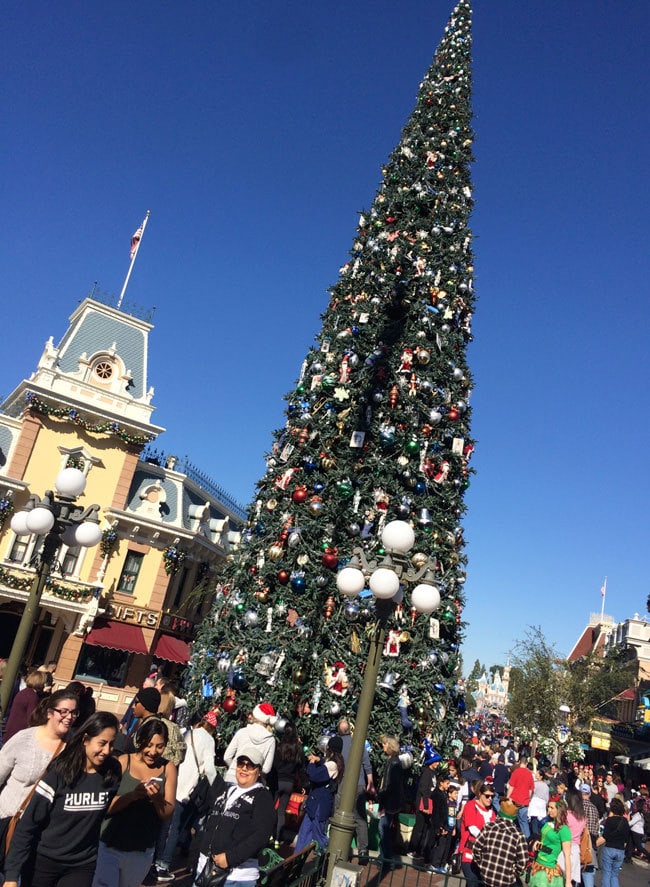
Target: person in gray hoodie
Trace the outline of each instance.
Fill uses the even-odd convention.
[[[259,751],[262,759],[261,772],[266,775],[271,771],[274,759],[276,743],[273,731],[277,718],[272,705],[264,702],[259,704],[254,708],[248,724],[235,733],[224,754],[224,761],[228,768],[225,778],[226,782],[236,783],[236,777],[235,765],[237,757],[243,748],[252,747]]]

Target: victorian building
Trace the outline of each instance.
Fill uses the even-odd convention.
[[[496,668],[489,678],[485,670],[478,682],[478,691],[474,694],[475,702],[475,710],[476,714],[503,716],[509,699],[510,664],[508,664],[504,668],[502,677],[500,670]]]
[[[171,675],[188,662],[195,626],[209,611],[219,565],[237,543],[245,512],[227,493],[189,463],[154,455],[147,458],[147,448],[164,429],[152,421],[154,409],[148,375],[149,334],[153,326],[147,321],[87,297],[72,314],[68,328],[57,347],[50,338],[31,378],[22,381],[0,407],[0,657],[7,657],[32,582],[43,536],[15,536],[10,527],[9,514],[25,505],[31,493],[44,494],[62,468],[72,465],[82,470],[88,481],[80,504],[99,503],[103,538],[93,550],[62,544],[44,594],[27,650],[25,665],[38,665],[55,660],[58,684],[76,678],[92,686],[103,707],[121,711],[155,662]]]

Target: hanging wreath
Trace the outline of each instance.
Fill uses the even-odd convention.
[[[185,552],[173,545],[171,545],[164,549],[163,557],[166,573],[169,575],[174,575],[180,570],[184,563],[186,558]]]

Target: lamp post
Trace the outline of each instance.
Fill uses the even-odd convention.
[[[42,550],[34,560],[38,565],[14,640],[0,689],[0,706],[2,717],[6,716],[7,708],[20,665],[23,659],[31,631],[37,617],[41,598],[50,572],[56,561],[56,556],[62,543],[72,546],[92,547],[99,543],[101,536],[98,517],[99,506],[95,504],[83,509],[74,502],[84,491],[86,484],[86,477],[78,468],[67,467],[61,471],[54,482],[58,497],[49,489],[42,498],[33,493],[24,509],[14,514],[11,520],[11,528],[17,536],[33,534],[44,537]]]
[[[339,861],[347,862],[355,829],[354,808],[358,780],[383,651],[387,623],[397,603],[401,601],[401,585],[418,583],[411,592],[411,604],[421,613],[431,613],[440,606],[440,593],[434,584],[435,564],[429,556],[419,568],[414,568],[406,556],[415,543],[415,535],[411,525],[403,521],[392,521],[386,525],[382,533],[382,542],[386,555],[380,564],[367,561],[363,548],[354,548],[352,560],[337,575],[337,587],[346,597],[353,598],[365,587],[366,581],[376,601],[376,621],[371,638],[358,705],[353,736],[343,779],[339,806],[330,821],[329,858],[326,884],[331,885],[335,865]]]
[[[558,709],[558,723],[556,735],[558,745],[556,755],[556,763],[559,768],[561,765],[562,746],[568,741],[570,734],[570,719],[571,709],[567,704],[561,704]]]

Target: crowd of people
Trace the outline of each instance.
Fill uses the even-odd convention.
[[[336,808],[352,744],[352,725],[341,718],[335,735],[326,736],[306,753],[294,724],[277,725],[276,713],[269,703],[257,704],[221,754],[222,769],[215,766],[217,714],[212,710],[190,722],[185,704],[162,675],[152,675],[135,695],[120,723],[109,712],[97,711],[85,686],[76,681],[59,690],[48,689],[42,671],[30,673],[14,697],[0,754],[0,849],[0,869],[8,887],[138,887],[147,877],[161,883],[173,881],[172,863],[177,853],[187,855],[193,835],[198,840],[197,885],[203,876],[220,874],[225,887],[250,887],[259,877],[259,852],[272,841],[298,852],[314,842],[324,848],[328,845],[328,822]],[[423,744],[418,782],[408,791],[412,775],[396,736],[382,735],[374,769],[366,742],[356,782],[354,811],[357,862],[369,860],[369,816],[378,819],[379,857],[383,871],[401,866],[401,853],[407,851],[415,867],[440,874],[461,873],[469,887],[511,887],[525,876],[533,887],[594,887],[596,870],[601,869],[601,887],[617,887],[620,866],[636,857],[650,861],[644,838],[650,822],[650,798],[647,788],[623,783],[617,771],[577,764],[561,768],[548,761],[531,759],[508,738],[469,739],[457,757],[444,759],[427,738]],[[416,819],[406,848],[398,827],[398,814],[413,809]]]

